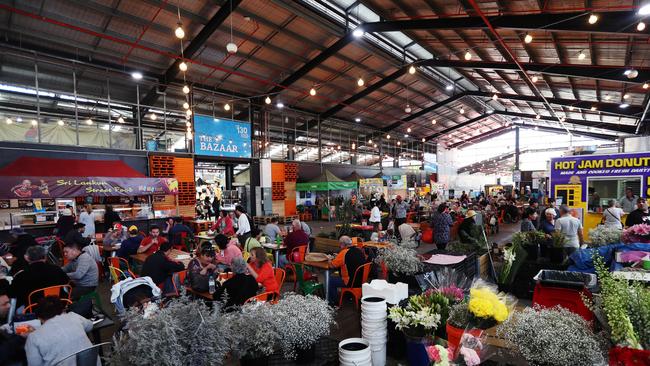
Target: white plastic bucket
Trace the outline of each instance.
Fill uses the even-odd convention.
[[[382,348],[378,350],[372,350],[371,354],[372,366],[385,366],[386,362],[386,345],[384,344]]]
[[[349,338],[339,342],[339,360],[341,365],[348,366],[371,366],[372,359],[370,345],[368,341],[361,338]],[[349,346],[354,344],[358,346],[350,350]]]

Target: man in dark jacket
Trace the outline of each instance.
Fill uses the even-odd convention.
[[[70,243],[75,243],[82,249],[90,244],[91,239],[83,236],[85,229],[85,223],[77,223],[73,225],[73,230],[69,231],[66,235],[63,241],[67,244]]]
[[[628,214],[625,224],[626,227],[629,227],[640,224],[650,224],[650,213],[648,209],[648,205],[645,198],[641,197],[637,199],[637,208]]]
[[[254,277],[246,273],[247,267],[242,257],[235,257],[231,263],[231,268],[234,273],[233,277],[225,281],[223,285],[219,287],[213,296],[213,300],[223,300],[224,294],[227,294],[227,300],[224,307],[227,311],[233,306],[243,305],[246,300],[256,295],[258,288],[258,284]]]
[[[174,286],[172,282],[172,278],[173,273],[181,271],[185,268],[183,263],[177,262],[170,259],[169,256],[172,250],[172,246],[171,242],[166,242],[161,244],[160,249],[155,253],[149,256],[145,261],[142,268],[142,277],[149,276],[157,286],[164,285],[163,290],[163,294],[169,294],[175,292]]]
[[[10,275],[13,276],[24,269],[27,265],[27,262],[24,257],[28,247],[34,246],[38,244],[32,235],[27,233],[21,228],[15,228],[10,231],[11,236],[10,239],[10,247],[9,251],[13,257],[13,262],[9,263],[11,267]]]
[[[7,333],[4,329],[0,329],[0,365],[26,364],[26,357],[24,349],[25,340],[23,337],[16,335]],[[9,285],[8,281],[4,279],[0,279],[0,324],[6,324],[6,319],[10,310]]]
[[[47,262],[47,250],[41,246],[31,246],[26,250],[25,259],[29,264],[23,271],[17,274],[14,278],[10,288],[12,297],[17,299],[17,307],[23,305],[27,305],[29,294],[36,290],[51,286],[68,284],[70,280],[60,267]],[[35,297],[34,302],[39,300]]]

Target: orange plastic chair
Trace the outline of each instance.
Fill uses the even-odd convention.
[[[72,286],[68,284],[64,285],[60,285],[52,286],[32,291],[28,296],[28,306],[34,305],[38,302],[33,296],[40,294],[44,297],[52,296],[71,301]]]
[[[364,242],[362,238],[358,237],[352,237],[351,240],[352,240],[352,244],[356,246],[361,247],[363,246],[363,242]]]
[[[63,251],[65,244],[65,242],[60,239],[57,239],[55,243],[59,251],[59,253],[61,256],[62,264],[65,265],[69,262],[68,261],[65,256]]]
[[[301,263],[304,261],[308,245],[301,245],[293,248],[287,255],[287,259],[290,263],[286,265],[284,269],[286,274],[291,273],[294,283],[294,292],[297,286],[297,282],[295,276],[295,270],[292,263]],[[309,278],[313,275],[309,274],[305,274],[305,279]]]
[[[172,276],[172,283],[174,287],[176,294],[176,296],[180,296],[180,289],[177,284],[180,284],[180,286],[184,286],[188,271],[186,270],[182,270],[184,271],[175,272]]]
[[[134,278],[136,278],[137,277],[131,269],[129,263],[125,258],[119,257],[110,257],[108,258],[109,262],[109,265],[116,268],[120,269],[120,270]]]
[[[33,310],[38,306],[38,303],[34,303],[24,308],[22,314],[30,314],[34,312]],[[63,298],[59,299],[65,304],[64,307],[65,308],[73,303],[72,302],[72,301],[68,299]]]
[[[342,304],[343,298],[346,293],[351,293],[355,300],[355,305],[358,309],[359,305],[359,301],[362,295],[362,286],[358,287],[345,287],[341,288],[341,292],[339,304],[339,308]],[[372,263],[367,263],[357,268],[353,278],[352,285],[358,282],[359,276],[361,276],[361,284],[368,282],[368,278],[369,276]]]
[[[271,304],[276,304],[279,300],[280,296],[278,292],[272,291],[274,292],[265,292],[247,299],[245,303],[246,304],[254,302],[268,302]]]
[[[120,282],[120,281],[129,277],[127,274],[117,267],[109,266],[109,271],[113,286],[114,285]]]
[[[282,291],[281,290],[286,277],[286,271],[280,268],[274,268],[274,272],[276,281],[278,285],[279,290],[278,292]]]

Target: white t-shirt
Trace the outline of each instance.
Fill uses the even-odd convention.
[[[403,241],[406,241],[414,239],[416,233],[414,229],[408,224],[406,223],[402,223],[398,228],[398,230]]]
[[[604,225],[607,227],[622,229],[623,227],[621,220],[621,218],[624,213],[622,209],[617,207],[609,207],[603,211],[603,215],[605,219]]]
[[[560,231],[565,235],[567,240],[565,244],[565,247],[579,248],[580,246],[578,235],[578,231],[582,229],[582,222],[578,219],[570,215],[566,215],[555,220],[555,229]]]
[[[380,209],[376,206],[374,206],[371,211],[369,221],[372,223],[376,223],[381,222],[381,214]]]
[[[236,235],[242,235],[250,232],[251,231],[250,224],[248,218],[246,214],[243,213],[239,215],[238,222],[238,231],[237,229]]]
[[[95,227],[95,220],[96,220],[95,216],[93,212],[89,213],[85,211],[83,211],[79,216],[79,220],[78,218],[79,223],[81,223],[85,224],[85,231],[83,235],[84,237],[88,237],[93,238],[95,235],[96,230]]]

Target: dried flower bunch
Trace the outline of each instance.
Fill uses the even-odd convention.
[[[603,340],[593,333],[588,324],[582,317],[563,308],[559,307],[549,309],[537,308],[528,308],[516,313],[509,319],[497,328],[497,334],[513,345],[531,365],[584,366],[599,365],[605,363],[601,346]]]
[[[625,243],[650,243],[650,225],[646,224],[638,224],[624,230],[621,236],[622,241]]]
[[[231,344],[233,353],[238,358],[247,357],[252,358],[256,358],[270,355],[274,353],[280,341],[281,335],[278,328],[276,319],[271,306],[263,303],[250,303],[242,306],[239,312],[234,312],[226,314],[226,322],[229,326],[229,332],[234,336]]]
[[[128,312],[125,319],[128,326],[128,331],[114,337],[114,349],[108,360],[108,364],[116,366],[127,365],[145,366],[154,365],[221,365],[225,356],[231,349],[233,335],[220,311],[218,304],[214,304],[213,310],[209,308],[201,301],[192,301],[187,298],[180,298],[171,301],[163,308],[147,317],[134,310]]]
[[[383,248],[379,250],[379,254],[376,259],[377,264],[378,263],[384,262],[389,271],[397,274],[410,275],[416,274],[422,271],[423,266],[415,250],[399,246],[395,246],[390,248]]]
[[[452,306],[449,313],[448,323],[457,328],[464,328],[468,326],[471,320],[470,314],[468,310],[468,306],[467,302],[462,302]]]
[[[598,247],[607,245],[612,244],[620,243],[621,241],[622,230],[614,227],[608,227],[604,225],[600,225],[595,228],[589,230],[589,236],[591,243],[590,247]]]

